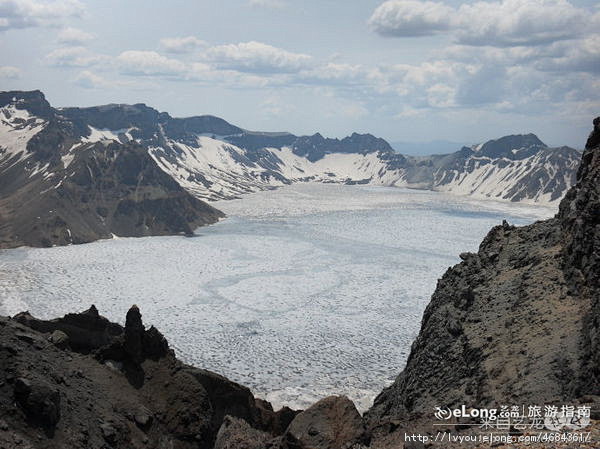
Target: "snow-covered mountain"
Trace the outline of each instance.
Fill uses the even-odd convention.
[[[50,242],[88,241],[98,235],[143,235],[172,230],[187,232],[191,225],[214,221],[219,214],[200,201],[236,198],[245,193],[301,182],[364,184],[428,189],[504,200],[547,203],[559,200],[573,182],[580,157],[579,151],[567,147],[549,148],[534,135],[508,136],[450,154],[408,158],[395,152],[386,141],[368,134],[354,134],[340,140],[316,135],[299,137],[289,133],[250,132],[213,116],[175,118],[142,104],[55,109],[49,105],[41,92],[0,92],[0,219],[0,236],[21,233],[41,235]],[[157,216],[153,213],[161,202],[164,212]]]
[[[403,156],[394,152],[386,142],[369,135],[353,135],[340,141],[324,138],[318,135],[298,138],[294,142],[255,149],[244,145],[244,135],[231,136],[197,135],[193,141],[184,142],[166,137],[163,145],[149,147],[150,153],[164,171],[168,173],[183,187],[198,197],[211,200],[232,198],[248,192],[276,187],[296,182],[313,182],[380,185],[425,189],[504,200],[538,203],[549,203],[559,201],[573,182],[580,155],[578,151],[567,147],[549,148],[533,135],[509,136],[469,148],[465,147],[455,153],[417,158]],[[355,150],[348,150],[348,142],[362,140]],[[328,139],[331,144],[319,145]]]

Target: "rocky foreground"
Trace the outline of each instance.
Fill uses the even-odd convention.
[[[578,173],[577,184],[567,193],[555,218],[518,228],[505,223],[492,229],[475,254],[462,253],[462,262],[444,273],[424,314],[421,331],[413,345],[406,367],[393,384],[378,396],[372,408],[362,417],[346,397],[325,398],[303,412],[284,408],[275,412],[266,401],[255,398],[249,390],[216,374],[180,363],[157,328],[144,328],[139,310],[135,306],[128,312],[125,327],[106,321],[95,308],[51,321],[38,320],[26,313],[0,321],[0,448],[127,448],[310,449],[464,447],[469,444],[405,442],[405,433],[420,432],[427,436],[439,431],[482,433],[477,426],[447,420],[444,427],[432,427],[435,407],[496,407],[500,405],[584,405],[591,408],[590,441],[534,444],[537,448],[599,448],[600,378],[600,118],[596,119]],[[510,427],[510,435],[524,435],[523,431]],[[498,444],[494,447],[521,447]]]

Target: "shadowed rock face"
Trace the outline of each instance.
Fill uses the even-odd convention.
[[[367,416],[371,425],[376,426],[386,421],[414,419],[425,416],[431,417],[436,406],[485,406],[503,404],[542,404],[554,401],[567,401],[600,391],[599,337],[600,333],[600,145],[600,118],[594,121],[594,129],[588,141],[577,176],[577,183],[562,200],[557,217],[523,227],[514,227],[505,223],[492,229],[481,244],[477,254],[461,253],[462,262],[448,270],[440,280],[423,317],[421,330],[412,347],[406,367],[393,384],[379,395]]]
[[[50,321],[38,320],[25,313],[11,319],[0,317],[0,403],[0,415],[3,421],[0,431],[0,447],[29,447],[90,449],[111,447],[127,449],[140,447],[199,448],[212,448],[219,429],[227,416],[240,419],[270,442],[281,435],[296,412],[284,412],[287,422],[264,401],[257,401],[248,389],[214,373],[189,366],[178,361],[162,335],[153,327],[145,329],[138,309],[134,305],[128,313],[124,328],[101,317],[94,307],[85,312]],[[51,336],[60,328],[76,344],[77,351],[53,344]],[[81,337],[87,330],[91,334],[87,341]]]

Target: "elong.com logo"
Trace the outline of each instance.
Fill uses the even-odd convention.
[[[446,407],[436,407],[434,415],[439,420],[448,420],[452,418],[482,418],[492,420],[496,419],[498,413],[498,409],[477,408],[469,409],[468,410],[464,404],[462,407],[453,409]]]

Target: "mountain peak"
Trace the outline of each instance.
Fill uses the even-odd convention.
[[[534,149],[547,148],[547,145],[540,140],[535,134],[530,133],[526,134],[507,135],[498,139],[490,140],[480,146],[478,152],[480,155],[494,158],[510,156],[517,150],[526,149]]]
[[[50,118],[53,114],[53,110],[43,94],[40,90],[33,90],[31,91],[10,91],[0,92],[0,107],[5,107],[12,104],[18,109],[26,109],[32,114],[42,118]]]

